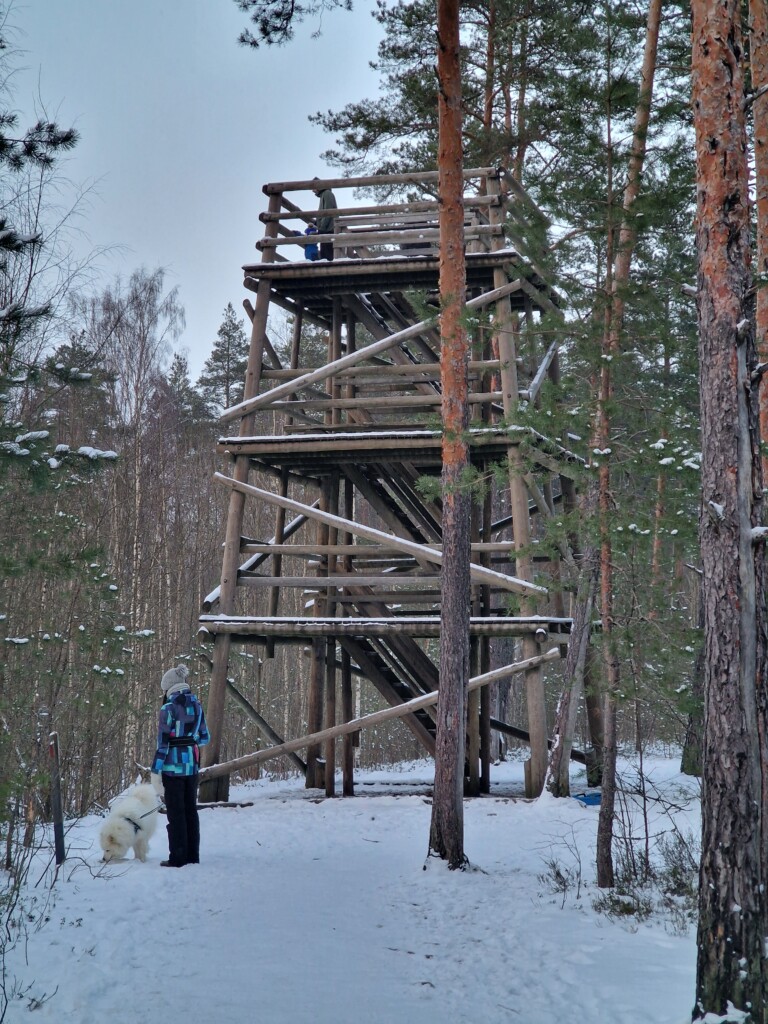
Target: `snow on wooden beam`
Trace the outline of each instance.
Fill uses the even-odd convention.
[[[383,543],[422,559],[439,565],[443,564],[443,551],[396,537],[383,531],[322,511],[313,507],[237,480],[217,472],[214,479],[239,492],[256,497],[264,501],[317,520],[342,531]],[[548,590],[544,587],[471,563],[470,568],[472,582],[485,583],[505,590],[536,597],[547,597]]]
[[[394,707],[387,708],[369,715],[250,754],[231,761],[218,764],[202,769],[199,774],[201,781],[225,775],[316,744],[374,726],[391,719],[402,717],[437,703],[440,691],[434,691]],[[544,663],[560,658],[560,649],[556,647],[543,654],[487,672],[469,680],[468,690],[471,691],[512,675],[523,673]]]

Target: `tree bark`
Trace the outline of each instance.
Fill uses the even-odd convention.
[[[768,89],[768,3],[764,0],[750,0],[749,7],[751,35],[750,44],[751,87],[757,95],[753,107],[757,263],[758,278],[756,296],[756,339],[759,363],[768,362],[768,93],[759,95],[761,89]],[[768,439],[768,389],[763,389],[760,394],[759,403],[760,432],[763,440]],[[768,478],[768,457],[763,453],[762,464],[763,479]]]
[[[442,419],[443,423],[443,499],[442,518],[443,548],[441,622],[440,677],[437,716],[434,793],[429,843],[430,854],[446,860],[451,870],[465,866],[463,823],[463,791],[469,662],[470,524],[471,498],[465,475],[469,465],[466,431],[468,424],[468,341],[462,318],[465,290],[461,116],[461,86],[459,52],[459,10],[457,0],[438,0],[439,182]]]
[[[753,542],[752,530],[760,521],[762,490],[758,441],[758,399],[750,375],[757,360],[748,298],[751,290],[748,187],[740,4],[735,0],[693,0],[693,99],[697,168],[696,242],[698,255],[698,308],[702,446],[702,507],[699,530],[703,569],[704,633],[704,747],[702,793],[702,829],[695,1020],[728,1012],[729,1005],[747,1013],[746,1021],[764,1023],[768,1009],[764,963],[766,855],[765,704],[766,635],[764,597],[764,547]]]

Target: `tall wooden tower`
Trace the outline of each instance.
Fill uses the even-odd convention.
[[[245,267],[244,286],[257,297],[245,304],[252,326],[244,399],[223,414],[228,432],[217,444],[230,469],[216,478],[230,491],[220,587],[207,599],[200,625],[215,641],[207,717],[213,740],[202,752],[208,771],[201,792],[205,800],[226,799],[229,776],[219,769],[231,645],[258,645],[269,657],[283,643],[310,647],[308,735],[322,734],[306,743],[306,784],[334,792],[337,750],[325,731],[352,718],[352,673],[362,677],[393,707],[438,690],[438,660],[432,655],[440,633],[441,504],[439,494],[441,462],[439,335],[437,331],[439,236],[436,199],[354,206],[352,189],[406,185],[434,195],[437,172],[267,184],[264,237],[257,243],[263,262]],[[547,516],[572,501],[576,459],[563,446],[518,423],[520,404],[535,404],[544,380],[558,381],[558,347],[535,328],[543,312],[557,312],[557,299],[538,271],[509,240],[509,228],[533,212],[520,186],[501,168],[479,168],[465,171],[466,307],[472,318],[474,360],[470,363],[471,457],[479,482],[473,520],[470,626],[473,676],[490,671],[492,639],[513,637],[523,662],[528,723],[525,731],[493,719],[485,685],[470,693],[468,736],[468,790],[475,793],[489,787],[490,727],[528,737],[531,749],[526,785],[533,795],[543,786],[548,742],[541,652],[565,643],[570,624],[558,595],[551,597],[535,551],[533,515]],[[313,239],[334,244],[334,260],[306,260],[304,229],[318,213],[295,205],[290,194],[332,188],[338,200],[333,232]],[[294,327],[290,365],[283,365],[268,338],[266,321],[273,305],[290,313]],[[309,323],[327,335],[327,362],[312,370],[303,362],[302,327]],[[403,716],[427,752],[435,752],[434,703]],[[243,535],[247,502],[270,509],[270,534],[258,540]],[[313,591],[313,600],[303,615],[280,613],[291,588]],[[352,793],[352,735],[345,735],[341,755],[343,792]],[[241,597],[258,595],[258,613],[243,613]],[[282,740],[266,721],[259,724],[271,744]],[[274,482],[268,487],[252,485],[254,470]]]

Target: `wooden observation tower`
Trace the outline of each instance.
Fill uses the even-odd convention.
[[[344,794],[353,793],[353,733],[368,721],[352,726],[352,673],[368,682],[406,723],[428,753],[434,753],[440,623],[441,505],[438,485],[441,471],[440,382],[438,315],[438,205],[436,200],[353,206],[353,189],[410,186],[428,196],[436,190],[437,172],[267,184],[260,263],[244,267],[244,284],[257,298],[244,304],[253,325],[243,401],[222,415],[229,431],[217,444],[230,469],[216,477],[230,492],[220,587],[207,598],[200,625],[215,641],[207,716],[213,742],[204,749],[202,799],[226,799],[229,771],[249,759],[219,765],[231,645],[257,645],[270,657],[278,645],[297,644],[310,649],[308,735],[292,741],[259,722],[275,753],[287,749],[306,773],[307,785],[334,793],[336,759],[340,756]],[[558,347],[536,329],[543,313],[557,313],[557,297],[514,242],[514,227],[536,210],[513,178],[501,168],[465,170],[466,307],[472,315],[473,357],[470,365],[471,461],[481,481],[473,511],[470,644],[473,685],[468,710],[468,792],[488,791],[491,727],[529,740],[527,789],[533,795],[543,786],[548,744],[542,664],[564,650],[570,626],[558,591],[550,597],[546,575],[557,567],[535,556],[538,517],[552,516],[559,502],[571,508],[576,458],[559,443],[518,424],[520,404],[534,405],[546,379],[558,383]],[[492,719],[487,683],[493,678],[492,641],[513,637],[517,663],[500,674],[523,673],[527,708],[527,730]],[[333,234],[314,237],[334,243],[334,261],[305,259],[303,230],[318,214],[295,205],[291,194],[332,187],[338,203]],[[291,314],[293,335],[289,366],[282,364],[267,335],[267,316],[274,305]],[[327,338],[326,364],[314,369],[303,363],[302,328],[309,323]],[[271,509],[271,534],[255,540],[243,534],[247,502]],[[305,615],[284,614],[285,594],[294,587],[314,592]],[[241,612],[246,596],[258,606],[258,614]],[[268,749],[251,758],[250,764],[274,756]],[[254,487],[253,472],[272,484]],[[345,734],[339,755],[336,734]]]

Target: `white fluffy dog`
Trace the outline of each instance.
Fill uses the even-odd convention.
[[[153,785],[139,784],[129,789],[115,800],[100,832],[100,844],[103,850],[103,861],[107,862],[124,858],[131,847],[134,851],[134,856],[142,862],[146,860],[149,842],[157,826],[159,800]]]

